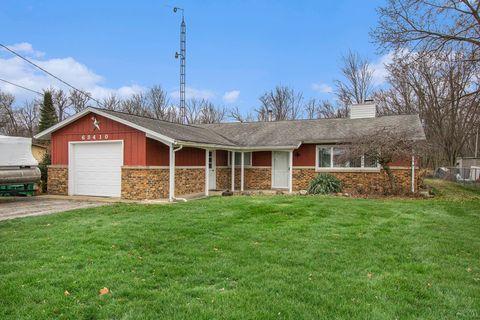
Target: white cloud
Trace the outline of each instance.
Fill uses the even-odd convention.
[[[8,48],[14,51],[25,54],[29,56],[40,57],[44,57],[45,53],[41,51],[34,50],[31,44],[26,42],[22,42],[22,43],[13,44],[11,45],[7,45]],[[3,51],[7,51],[4,48]]]
[[[215,97],[215,93],[213,91],[205,89],[198,89],[190,87],[186,87],[186,94],[185,92],[186,99],[204,99],[206,100]],[[170,96],[176,99],[180,99],[180,92],[181,91],[177,90],[170,93]]]
[[[333,92],[333,88],[327,84],[323,83],[313,83],[312,85],[312,89],[317,92],[324,93],[331,93]]]
[[[238,90],[234,90],[230,91],[227,91],[223,96],[223,101],[227,103],[233,103],[237,101],[240,95],[240,91]]]
[[[70,57],[45,60],[34,58],[30,58],[30,60],[79,89],[89,92],[95,98],[100,100],[107,97],[112,94],[116,94],[121,97],[125,97],[129,96],[133,93],[137,93],[145,89],[137,85],[123,86],[119,88],[110,88],[102,85],[104,78],[93,71],[83,64]],[[1,78],[40,92],[44,89],[51,87],[56,88],[60,88],[69,91],[69,87],[65,85],[29,64],[25,61],[17,57],[11,57],[5,53],[0,55],[0,62]],[[15,95],[17,101],[20,102],[37,97],[36,95],[30,92],[0,81],[0,89]],[[26,44],[7,46],[12,47],[17,46],[16,51],[23,46],[23,51],[28,50],[33,53],[36,52],[28,43]]]
[[[393,52],[390,52],[386,54],[381,56],[379,60],[376,62],[372,63],[370,67],[373,73],[372,78],[373,84],[377,86],[384,84],[387,80],[388,72],[385,66],[393,61],[393,56],[394,56]]]

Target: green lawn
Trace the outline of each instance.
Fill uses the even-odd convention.
[[[0,319],[106,319],[187,319],[347,319],[351,318],[370,319],[479,319],[480,312],[480,194],[458,188],[457,192],[466,192],[471,196],[450,198],[445,194],[434,200],[376,200],[326,197],[273,196],[213,198],[172,205],[132,205],[122,204],[47,216],[0,222]],[[110,294],[99,296],[99,289],[109,287]]]

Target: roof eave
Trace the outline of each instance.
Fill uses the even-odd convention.
[[[147,136],[160,141],[167,144],[174,144],[176,143],[175,139],[166,136],[131,122],[115,116],[92,107],[87,107],[86,109],[74,115],[41,132],[34,136],[34,139],[45,140],[51,137],[51,133],[56,131],[77,120],[90,112],[104,117],[123,124],[136,129],[145,133]]]
[[[209,149],[216,149],[236,151],[242,151],[246,152],[251,151],[261,151],[284,150],[291,150],[296,149],[302,144],[300,143],[296,145],[274,146],[240,146],[228,145],[216,144],[200,143],[187,141],[183,141],[177,140],[175,144],[179,145]]]

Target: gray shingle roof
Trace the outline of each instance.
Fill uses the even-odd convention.
[[[422,140],[426,138],[418,115],[397,115],[395,116],[385,116],[373,118],[353,119],[346,118],[330,119],[308,120],[301,120],[270,122],[232,123],[197,125],[198,127],[210,129],[234,142],[238,146],[249,147],[268,146],[266,147],[297,146],[301,143],[335,143],[349,140],[359,135],[371,133],[382,128],[386,128],[411,135],[408,138],[416,140]]]
[[[200,143],[211,144],[217,144],[229,146],[234,146],[235,144],[210,129],[210,128],[179,124],[161,120],[145,117],[133,115],[125,113],[103,109],[99,109],[100,111],[130,122],[168,137],[180,141]]]
[[[296,147],[301,143],[336,143],[349,140],[358,135],[367,134],[382,128],[388,128],[403,133],[407,132],[410,139],[425,140],[424,132],[418,115],[407,115],[385,116],[373,118],[354,119],[344,118],[332,119],[300,120],[268,122],[230,123],[191,125],[185,125],[108,110],[100,109],[101,111],[130,122],[178,141],[215,145],[250,148],[271,147]]]

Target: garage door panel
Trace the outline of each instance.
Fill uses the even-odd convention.
[[[123,148],[121,142],[109,142],[107,143],[84,143],[74,144],[72,148],[71,162],[68,169],[73,171],[71,175],[73,181],[71,185],[73,189],[72,194],[81,195],[120,197],[121,189],[121,167],[123,164]]]
[[[80,169],[87,168],[94,168],[99,166],[109,168],[107,167],[113,164],[117,165],[121,165],[121,159],[112,158],[112,157],[108,158],[94,159],[87,159],[77,158],[76,156],[76,164],[75,162],[76,167]]]

